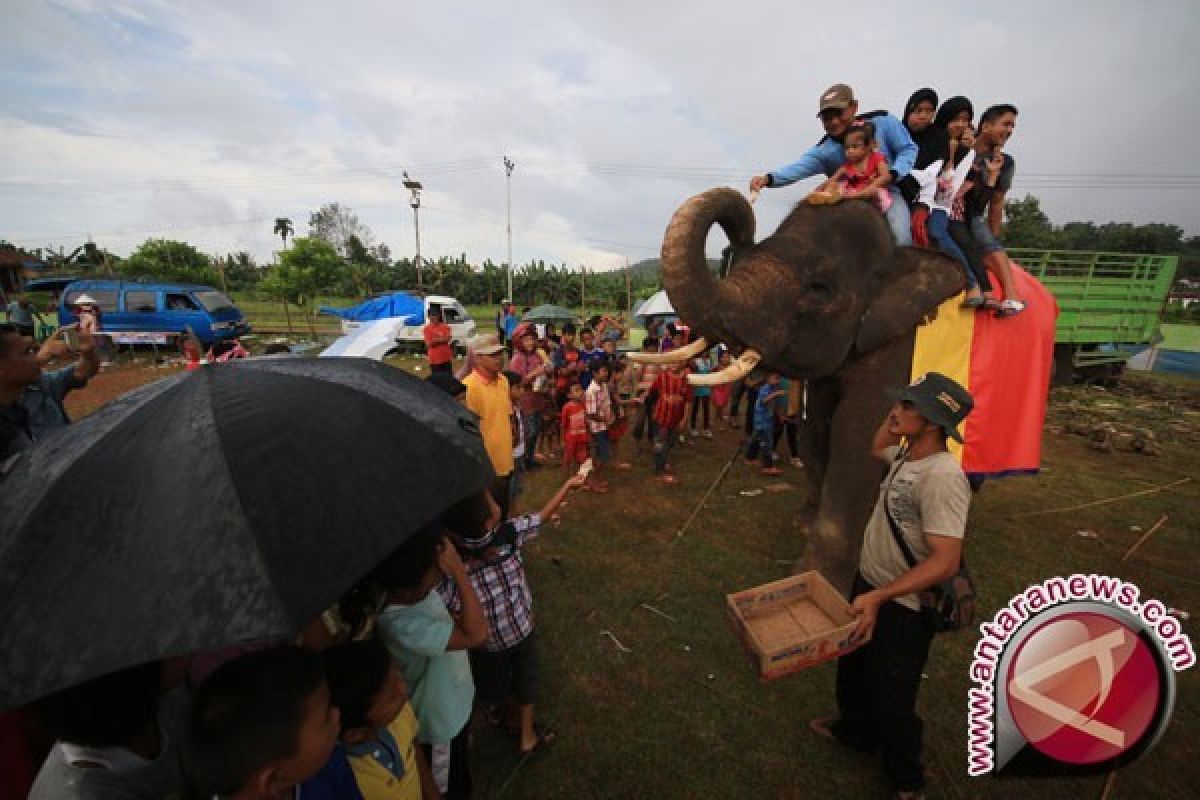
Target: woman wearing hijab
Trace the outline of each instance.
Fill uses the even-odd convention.
[[[972,128],[973,106],[967,98],[957,95],[946,100],[938,110],[930,127],[944,131],[947,138],[947,158],[937,178],[937,184],[929,206],[930,211],[927,226],[930,238],[941,249],[963,264],[967,283],[967,292],[963,305],[968,308],[995,308],[995,302],[991,297],[992,286],[983,259],[983,254],[974,241],[964,220],[962,196],[974,158]]]
[[[915,243],[928,247],[928,240],[925,234],[925,219],[934,190],[938,173],[948,157],[948,137],[945,128],[933,124],[939,96],[932,88],[922,88],[915,91],[906,104],[903,116],[903,122],[918,149],[913,169],[896,184],[910,208],[921,208],[925,213],[914,215],[912,226]]]

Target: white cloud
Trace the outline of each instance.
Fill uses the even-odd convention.
[[[350,206],[396,254],[412,252],[412,216],[398,176],[406,167],[427,184],[421,220],[424,254],[505,260],[504,153],[518,161],[512,184],[514,257],[607,267],[655,254],[665,223],[684,196],[791,161],[820,136],[813,100],[826,85],[841,79],[857,87],[864,106],[897,109],[917,85],[969,95],[982,107],[1004,98],[1022,109],[1012,150],[1018,161],[1017,194],[1026,180],[1056,222],[1079,218],[1173,222],[1200,231],[1195,191],[1058,189],[1055,175],[1188,173],[1186,150],[1161,146],[1170,131],[1195,127],[1196,16],[1184,1],[1137,8],[1113,2],[1091,4],[1088,14],[1043,3],[1012,2],[992,10],[946,3],[862,8],[862,21],[841,7],[777,1],[741,7],[712,3],[549,3],[418,5],[382,1],[340,4],[124,2],[121,6],[62,0],[53,4],[15,4],[0,34],[0,238],[73,246],[90,230],[118,253],[130,250],[148,235],[177,235],[208,251],[248,249],[267,259],[274,246],[270,220],[287,214],[304,230],[308,211],[332,200]],[[759,203],[760,233],[771,230],[801,192],[768,192]]]

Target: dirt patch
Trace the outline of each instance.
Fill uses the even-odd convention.
[[[145,384],[176,373],[182,369],[181,364],[172,364],[161,367],[142,362],[122,362],[104,368],[84,388],[70,392],[65,399],[65,405],[71,419],[78,419],[91,413],[129,391]]]
[[[1100,451],[1127,450],[1154,455],[1158,454],[1161,443],[1200,443],[1200,387],[1193,381],[1169,381],[1137,375],[1126,374],[1119,385],[1111,388],[1087,385],[1052,390],[1047,417],[1047,434],[1072,434],[1086,437]]]

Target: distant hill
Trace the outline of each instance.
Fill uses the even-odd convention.
[[[661,258],[651,258],[636,262],[629,267],[632,280],[661,283]],[[708,264],[711,270],[715,273],[719,271],[720,261],[715,259],[708,259]]]

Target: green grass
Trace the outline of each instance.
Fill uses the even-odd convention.
[[[1161,346],[1165,349],[1170,349],[1191,352],[1200,352],[1200,325],[1170,324],[1162,324],[1161,329],[1164,339]]]
[[[244,294],[234,293],[233,298],[255,330],[270,331],[286,331],[288,324],[287,313],[291,314],[291,326],[298,336],[309,335],[310,328],[322,337],[340,335],[340,321],[335,317],[316,314],[316,309],[322,306],[343,308],[355,305],[360,301],[354,298],[332,297],[320,297],[315,299],[310,306],[299,306],[289,303],[286,314],[282,302],[265,299],[259,294]],[[482,330],[489,330],[499,308],[497,304],[465,306],[466,311]],[[588,316],[599,313],[617,313],[613,311],[589,308],[585,310]],[[584,309],[574,309],[582,320]],[[310,310],[312,314],[311,320],[307,315]]]
[[[801,470],[786,469],[793,491],[745,497],[738,492],[766,484],[757,471],[737,462],[682,538],[676,534],[734,453],[740,437],[725,428],[716,437],[674,451],[679,485],[664,488],[650,480],[649,455],[634,453],[630,439],[621,445],[636,469],[610,474],[612,492],[606,495],[575,493],[526,554],[535,601],[541,670],[538,718],[556,727],[560,737],[547,751],[520,763],[510,739],[485,725],[477,725],[473,758],[478,798],[882,798],[889,795],[875,759],[847,753],[808,732],[807,720],[833,712],[834,665],[828,663],[767,684],[760,682],[725,619],[724,595],[782,577],[806,547],[800,515],[808,492]],[[988,619],[1019,590],[1052,576],[1091,571],[1128,579],[1169,606],[1200,614],[1200,570],[1196,556],[1200,513],[1200,382],[1129,374],[1116,391],[1082,387],[1055,390],[1046,429],[1042,475],[989,482],[973,501],[966,547],[980,595],[979,621]],[[965,764],[968,664],[978,633],[964,631],[936,638],[918,705],[926,723],[925,752],[930,798],[1015,798],[1039,800],[1100,796],[1104,776],[1034,780],[967,777]],[[1178,674],[1174,719],[1152,752],[1118,772],[1113,798],[1193,798],[1200,778],[1195,742],[1200,735],[1200,669]],[[1163,451],[1158,456],[1098,451],[1066,427],[1089,429],[1099,423],[1154,431]],[[535,509],[564,479],[559,467],[532,472],[520,508]],[[1057,510],[1167,484],[1183,478],[1192,480],[1167,491],[1073,511]],[[1164,514],[1168,522],[1126,562],[1125,551]],[[422,358],[388,360],[404,370],[423,366]],[[608,630],[632,651],[622,653],[602,631]],[[1195,621],[1183,626],[1197,645]],[[1097,532],[1098,539],[1076,536],[1080,530]],[[649,603],[675,620],[646,611]]]
[[[665,489],[648,481],[647,457],[638,458],[634,472],[613,474],[609,495],[572,494],[560,525],[548,525],[527,558],[537,611],[542,669],[540,718],[557,726],[561,737],[548,752],[519,765],[506,736],[480,728],[475,762],[482,796],[490,798],[886,797],[876,760],[843,752],[807,732],[807,719],[832,712],[834,667],[826,664],[768,684],[760,683],[725,620],[724,594],[785,576],[806,543],[797,519],[807,490],[798,471],[786,473],[796,491],[743,498],[738,490],[764,485],[758,473],[738,462],[683,538],[674,535],[737,446],[737,435],[727,433],[682,449],[675,458],[681,484]],[[973,503],[968,550],[981,595],[980,619],[986,619],[1020,589],[1054,575],[1096,571],[1129,579],[1168,605],[1200,612],[1200,574],[1194,554],[1200,523],[1200,436],[1194,401],[1188,431],[1165,443],[1162,456],[1095,452],[1077,435],[1047,434],[1043,475],[990,482]],[[965,767],[965,702],[974,633],[961,632],[936,639],[919,705],[925,720],[929,797],[1044,798],[1099,795],[1103,777],[1048,780],[967,778]],[[1153,753],[1119,772],[1115,797],[1193,798],[1200,774],[1193,743],[1200,730],[1200,672],[1180,674],[1175,719]],[[1156,486],[1189,475],[1196,479],[1169,492],[1080,511],[1014,519],[1022,511],[1057,508]],[[535,471],[522,505],[535,507],[563,478],[558,469]],[[1121,554],[1163,513],[1170,521],[1126,563]],[[1056,405],[1074,417],[1083,412],[1070,406],[1097,393],[1081,388],[1056,392]],[[676,618],[673,623],[640,607],[645,602]],[[608,629],[633,652],[621,653],[603,631]],[[1098,540],[1075,536],[1080,529],[1096,530]]]

